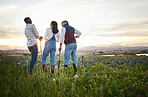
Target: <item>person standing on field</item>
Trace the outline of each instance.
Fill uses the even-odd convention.
[[[76,38],[79,38],[81,34],[81,32],[69,25],[68,21],[62,21],[61,38],[60,36],[60,46],[59,50],[60,52],[62,48],[62,44],[65,43],[65,47],[64,60],[64,69],[67,69],[68,65],[68,63],[71,55],[74,71],[74,75],[75,75],[77,71],[77,68],[76,63],[77,65],[76,53],[77,47]],[[76,37],[75,35],[76,33]]]
[[[40,36],[39,38],[39,34],[34,24],[32,24],[32,20],[28,17],[27,16],[24,20],[25,24],[26,22],[25,35],[27,39],[27,46],[29,50],[31,53],[31,61],[28,68],[29,73],[32,74],[32,71],[35,63],[37,59],[38,52],[37,39],[39,39],[41,41],[43,37]]]
[[[55,59],[56,46],[56,42],[60,41],[59,40],[60,34],[58,29],[58,25],[56,21],[52,21],[50,25],[50,28],[47,28],[44,39],[46,40],[45,47],[44,48],[42,60],[43,70],[46,71],[47,71],[46,62],[47,57],[49,54],[50,52],[50,57],[51,69],[51,73],[54,74],[55,62],[54,57]]]

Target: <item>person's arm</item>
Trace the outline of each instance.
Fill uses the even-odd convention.
[[[75,38],[79,38],[81,34],[81,32],[76,29],[75,30],[75,34],[76,34]]]
[[[48,36],[48,29],[47,27],[44,38],[47,42]]]
[[[66,30],[66,28],[64,26],[61,30],[61,34],[60,41],[60,46],[59,50],[60,52],[62,48],[62,44],[64,41]]]
[[[36,38],[39,38],[39,34],[34,24],[33,25],[33,32]]]

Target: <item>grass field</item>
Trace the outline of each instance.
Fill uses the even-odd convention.
[[[28,74],[28,67],[30,59],[30,56],[0,56],[0,97],[74,97],[72,96],[81,97],[136,97],[148,97],[148,57],[144,56],[93,56],[89,55],[91,56],[84,56],[84,57],[83,61],[81,56],[78,56],[78,71],[76,76],[73,76],[73,69],[70,61],[69,67],[67,71],[63,71],[63,58],[62,56],[61,61],[60,76],[56,71],[58,70],[55,70],[55,75],[53,76],[50,75],[50,69],[49,57],[47,61],[48,63],[48,72],[43,74],[41,64],[41,60],[40,56],[39,56],[33,71],[33,75]],[[56,56],[55,60],[57,63],[58,59],[58,56]]]

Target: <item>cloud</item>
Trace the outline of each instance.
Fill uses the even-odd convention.
[[[148,32],[148,13],[147,8],[148,1],[144,0],[134,0],[136,1],[128,0],[22,0],[2,0],[5,1],[1,4],[2,1],[0,1],[0,9],[2,12],[0,15],[0,38],[3,39],[10,39],[14,38],[25,37],[24,32],[25,23],[23,21],[24,17],[28,16],[32,19],[34,24],[36,25],[37,29],[41,29],[38,33],[44,34],[45,30],[50,24],[50,20],[55,20],[59,23],[59,27],[61,27],[61,21],[65,19],[69,21],[71,25],[75,27],[82,32],[82,36],[83,40],[79,41],[80,45],[82,45],[89,39],[87,45],[95,45],[101,43],[103,44],[119,42],[126,40],[126,36],[129,39],[134,39],[138,37],[146,37]],[[102,36],[101,38],[97,36]],[[116,37],[115,39],[114,41],[114,37]]]
[[[24,30],[21,28],[19,28],[14,26],[8,25],[4,25],[6,26],[0,26],[0,39],[8,39],[13,38],[24,37],[24,33],[20,33]]]
[[[107,35],[103,34],[105,35],[99,34],[98,35],[98,36],[102,37],[100,36],[105,37],[148,37],[148,31],[144,31],[138,32],[134,31],[136,32],[127,32],[116,34],[105,34]]]
[[[43,0],[1,0],[0,3],[0,5],[15,4],[24,5],[32,5],[32,4],[41,2]],[[45,1],[46,0],[44,0],[44,1]]]
[[[139,38],[134,40],[124,42],[120,42],[124,45],[131,46],[148,46],[148,37],[141,37],[143,38]]]
[[[145,19],[137,19],[130,21],[125,22],[123,23],[119,23],[115,25],[107,27],[102,28],[98,28],[94,30],[99,30],[101,32],[107,32],[108,33],[114,31],[139,31],[148,30],[148,18],[143,18]]]
[[[3,5],[1,6],[0,7],[0,12],[2,15],[2,12],[10,11],[16,9],[17,6],[15,5]]]
[[[130,21],[129,21],[122,23],[117,24],[112,26],[113,27],[107,27],[97,29],[99,30],[99,34],[97,34],[98,36],[107,37],[148,37],[148,18],[145,18],[141,19],[137,19]]]

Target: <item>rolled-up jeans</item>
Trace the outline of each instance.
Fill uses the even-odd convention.
[[[68,65],[68,63],[71,55],[72,60],[72,63],[75,64],[77,63],[76,57],[77,43],[70,43],[72,44],[67,44],[65,48],[64,61],[64,65]]]
[[[45,43],[45,47],[43,51],[42,64],[42,65],[46,65],[46,61],[47,57],[49,54],[50,52],[50,61],[51,65],[55,65],[54,57],[55,57],[56,48],[56,44],[51,42],[52,41],[48,41]]]
[[[34,45],[30,47],[28,47],[28,48],[31,53],[31,60],[30,64],[28,68],[31,74],[35,63],[37,59],[38,51],[38,47],[36,43],[35,45]]]

